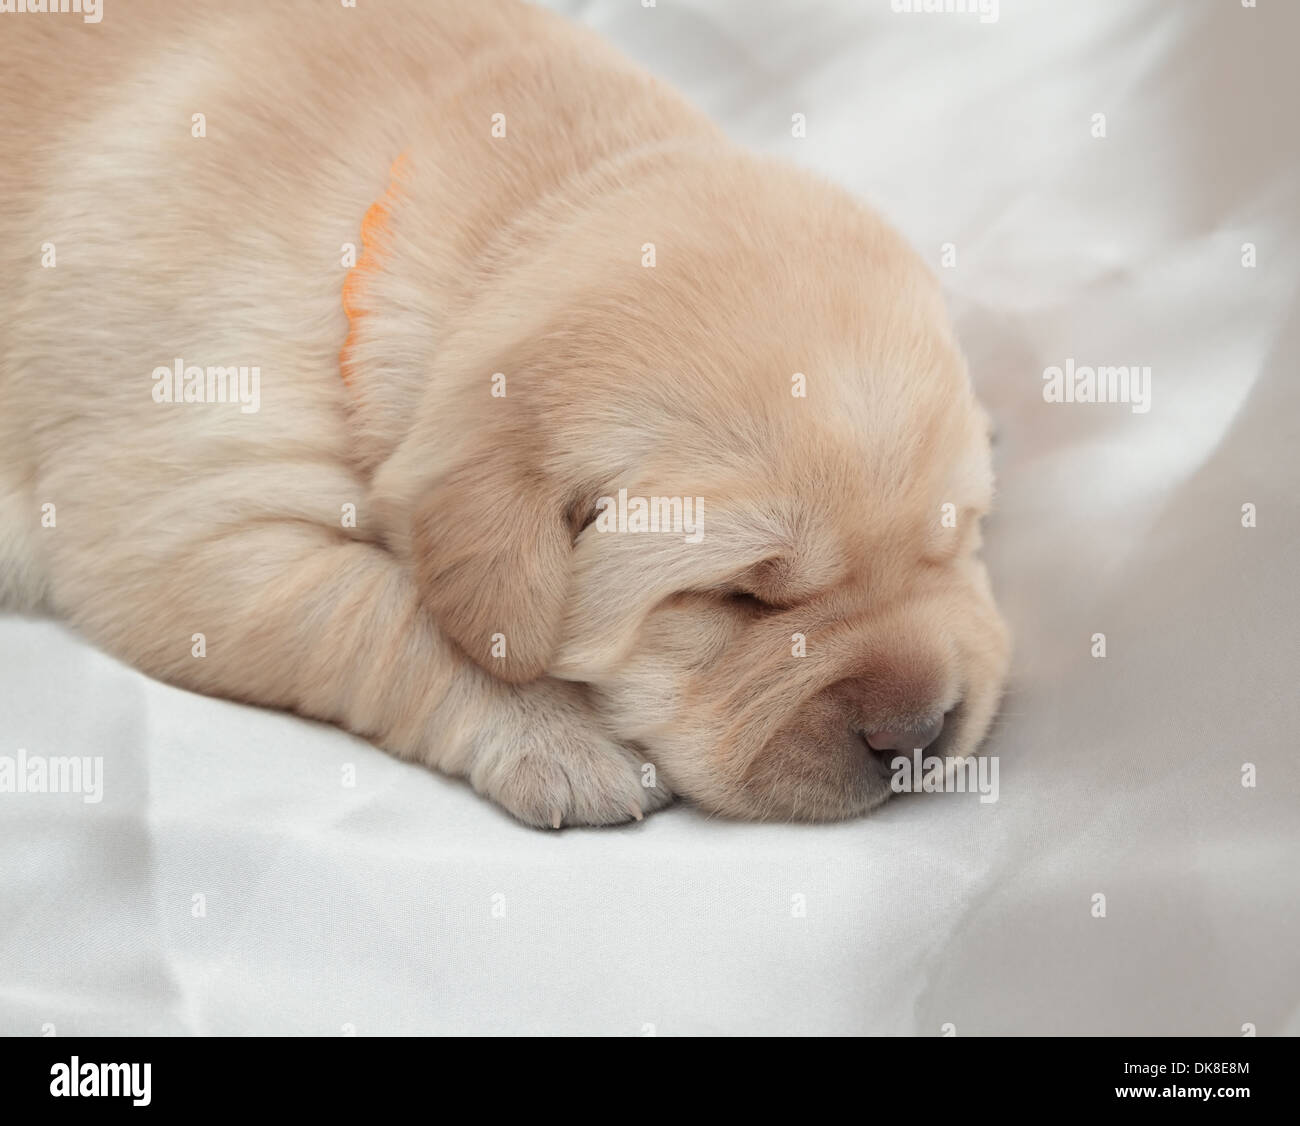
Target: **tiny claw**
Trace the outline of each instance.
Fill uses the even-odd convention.
[[[551,824],[554,829],[558,829],[561,827],[562,817],[562,813],[560,809],[554,808],[551,815]]]
[[[639,805],[635,802],[629,802],[627,807],[635,820],[639,822],[644,820],[644,815]]]

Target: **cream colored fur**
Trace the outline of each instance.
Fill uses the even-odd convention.
[[[744,817],[843,817],[886,798],[888,781],[861,736],[937,709],[949,712],[946,753],[973,751],[991,722],[1006,665],[1008,643],[975,551],[991,488],[986,432],[933,277],[881,220],[837,189],[802,172],[741,152],[673,92],[579,28],[513,1],[190,4],[110,1],[99,25],[54,15],[4,16],[0,93],[23,111],[0,127],[0,598],[17,607],[43,606],[149,674],[192,689],[333,721],[399,755],[457,774],[530,824],[605,823],[641,816],[680,792],[711,810]],[[342,244],[359,242],[359,225],[400,153],[408,154],[385,267],[368,286],[352,387],[340,380]],[[260,366],[260,406],[155,403],[151,373],[180,357],[190,364]],[[703,537],[602,533],[588,523],[600,496],[703,496]],[[54,243],[58,265],[42,268],[42,244]]]

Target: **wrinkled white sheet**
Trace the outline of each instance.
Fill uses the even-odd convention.
[[[1018,643],[1014,683],[989,748],[1001,757],[999,803],[959,795],[906,798],[857,823],[817,827],[726,824],[678,807],[629,829],[545,834],[522,828],[459,784],[396,762],[338,730],[177,691],[130,671],[50,622],[0,618],[0,753],[103,755],[105,799],[0,794],[0,1033],[116,1033],[917,1033],[1210,1033],[1300,1034],[1300,766],[1297,762],[1298,239],[1298,4],[1103,0],[1086,4],[1001,2],[999,19],[892,12],[888,0],[821,3],[604,0],[562,5],[686,91],[744,142],[824,170],[882,208],[935,264],[951,242],[957,265],[941,270],[982,393],[996,419],[1001,492],[986,551]],[[1044,403],[1042,371],[1065,363],[1151,366],[1152,407]],[[790,137],[794,113],[807,116],[807,138]],[[1106,114],[1106,139],[1091,136],[1093,113]],[[1256,504],[1258,527],[1242,528],[1244,503]],[[1090,656],[1094,633],[1106,634],[1106,658]],[[1242,786],[1243,763],[1256,764],[1257,787]],[[1258,266],[1242,267],[1244,242],[1255,244]]]

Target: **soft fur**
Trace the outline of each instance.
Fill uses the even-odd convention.
[[[400,755],[460,776],[530,824],[620,822],[684,794],[709,810],[742,817],[837,818],[865,811],[888,796],[888,770],[863,737],[947,712],[944,753],[972,752],[990,726],[1009,645],[975,550],[992,490],[986,430],[933,277],[888,226],[841,191],[805,173],[740,151],[676,94],[582,30],[512,0],[185,4],[110,0],[98,25],[68,14],[2,16],[0,207],[0,596],[19,606],[43,605],[147,673],[192,689],[330,720]],[[385,261],[367,282],[350,387],[340,377],[342,251],[406,153]],[[154,402],[152,371],[179,358],[198,365],[260,365],[262,408]],[[703,496],[703,536],[602,533],[589,523],[600,496]],[[42,244],[56,244],[57,266],[41,268]],[[206,138],[191,136],[193,113],[206,115]]]

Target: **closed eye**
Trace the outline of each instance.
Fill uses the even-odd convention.
[[[763,600],[752,592],[740,590],[734,590],[726,593],[725,597],[728,603],[736,607],[752,612],[772,612],[781,608]]]

